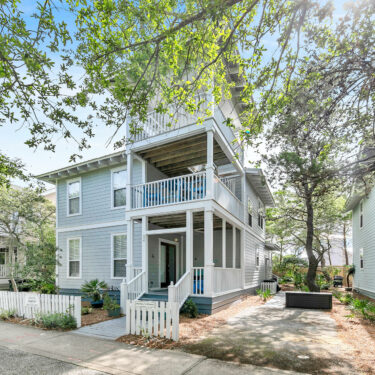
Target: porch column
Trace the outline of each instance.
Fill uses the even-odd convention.
[[[131,150],[127,151],[127,172],[126,191],[126,211],[130,211],[132,206],[131,193],[132,180],[133,170],[133,156]]]
[[[186,213],[186,271],[188,271],[192,269],[193,265],[193,234],[194,236],[193,227],[193,215],[192,211],[188,210]]]
[[[148,290],[148,236],[146,233],[148,229],[148,224],[147,220],[148,220],[147,216],[143,216],[142,219],[142,271],[144,271],[146,275],[145,278],[146,282],[146,293]]]
[[[207,133],[207,154],[206,175],[206,196],[209,198],[213,198],[214,192],[213,190],[214,186],[214,163],[213,159],[214,145],[213,131],[209,130]]]
[[[233,250],[232,253],[233,257],[232,264],[232,268],[236,268],[236,228],[233,224],[232,229],[233,227],[232,238],[233,239],[232,246]]]
[[[241,231],[241,241],[240,254],[241,260],[240,265],[242,272],[242,288],[245,288],[245,245],[246,241],[245,237],[246,235],[246,231],[247,230],[243,229]]]
[[[222,268],[226,268],[226,220],[224,219],[222,219]]]
[[[213,282],[214,273],[213,252],[213,211],[209,210],[205,210],[204,215],[204,276],[204,294],[208,296],[212,296],[214,287]]]
[[[127,254],[126,275],[126,279],[128,283],[134,276],[133,273],[133,220],[129,219],[131,220],[127,220]]]

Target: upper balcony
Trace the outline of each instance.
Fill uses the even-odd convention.
[[[211,198],[208,196],[207,191],[208,180],[207,171],[195,173],[146,183],[132,186],[131,191],[132,210],[150,208],[171,205],[176,205],[212,198],[236,217],[241,218],[243,214],[243,206],[241,200],[241,184],[240,177],[236,176],[228,177],[220,177],[214,174],[212,183],[213,189]]]
[[[204,101],[198,113],[192,114],[182,110],[177,110],[173,107],[169,108],[168,113],[162,114],[155,111],[149,112],[145,123],[138,122],[136,133],[128,136],[131,141],[130,146],[138,151],[139,150],[152,147],[160,144],[169,142],[173,139],[188,137],[213,127],[220,134],[219,138],[227,144],[238,159],[242,162],[243,154],[241,146],[237,140],[236,132],[231,128],[226,125],[226,119],[236,111],[230,107],[229,100],[218,105],[212,105],[212,96],[205,93],[202,97]],[[170,114],[173,114],[172,118]]]

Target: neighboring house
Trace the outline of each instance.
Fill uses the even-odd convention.
[[[351,232],[347,233],[346,238],[346,245],[347,249],[345,254],[343,234],[337,232],[337,233],[330,235],[330,242],[331,246],[330,251],[324,254],[325,261],[325,265],[327,266],[342,267],[348,265],[352,265],[353,263],[352,240],[351,236]]]
[[[262,281],[272,276],[271,249],[265,246],[265,207],[275,204],[265,177],[260,169],[244,168],[242,151],[231,128],[223,124],[228,116],[238,118],[233,101],[226,101],[214,107],[214,113],[201,124],[191,115],[180,115],[178,123],[168,126],[169,117],[152,112],[143,128],[127,146],[125,150],[40,175],[39,179],[56,185],[57,199],[57,242],[62,251],[61,265],[58,269],[58,285],[62,293],[77,293],[85,281],[97,278],[104,281],[116,291],[125,277],[129,297],[153,300],[174,299],[181,303],[189,296],[196,302],[201,312],[212,313],[237,300],[243,293],[254,293]],[[127,138],[131,138],[127,128]]]
[[[353,264],[355,265],[354,284],[354,288],[361,293],[370,297],[375,298],[375,217],[374,213],[375,207],[375,188],[369,194],[359,193],[353,193],[346,204],[346,211],[352,211],[352,225],[353,247]]]

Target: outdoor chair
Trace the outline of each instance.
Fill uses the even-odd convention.
[[[343,285],[343,277],[341,276],[335,275],[337,276],[334,276],[333,282],[333,286],[336,287],[342,287]]]

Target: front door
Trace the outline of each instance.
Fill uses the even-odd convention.
[[[161,261],[160,268],[160,286],[163,288],[168,287],[173,280],[174,285],[176,282],[176,245],[171,244],[163,242],[162,241],[160,250],[161,252],[160,263]]]

